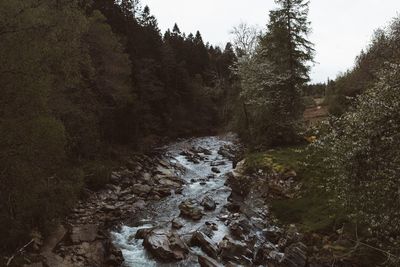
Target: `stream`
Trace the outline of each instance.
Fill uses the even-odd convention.
[[[259,193],[259,183],[244,182],[239,169],[233,169],[232,155],[225,151],[234,150],[237,144],[234,137],[229,135],[222,137],[207,137],[190,139],[169,145],[163,148],[165,159],[175,167],[170,173],[184,181],[183,189],[178,192],[172,192],[170,196],[158,201],[149,202],[145,208],[111,233],[114,245],[122,251],[125,267],[144,267],[159,266],[163,267],[230,266],[305,266],[304,247],[297,244],[289,245],[298,240],[298,232],[293,232],[290,237],[285,236],[281,229],[270,223],[268,207]],[[243,196],[243,190],[247,187],[253,188]]]
[[[175,231],[183,238],[190,237],[193,232],[207,222],[212,222],[217,224],[218,230],[214,232],[212,240],[218,244],[228,232],[227,226],[221,221],[216,218],[223,212],[223,206],[227,203],[227,199],[231,192],[230,188],[224,185],[226,180],[226,174],[232,170],[232,161],[218,154],[218,150],[225,145],[233,145],[231,141],[218,137],[208,137],[204,138],[193,139],[181,142],[166,147],[166,155],[170,162],[182,167],[182,171],[175,174],[181,177],[187,182],[181,194],[173,194],[169,197],[158,202],[152,203],[147,207],[146,211],[136,215],[130,224],[124,225],[117,231],[111,233],[114,239],[114,243],[121,249],[125,260],[125,267],[154,266],[200,266],[197,262],[197,255],[202,253],[201,249],[191,248],[190,256],[185,260],[178,263],[168,264],[164,264],[160,263],[146,251],[142,244],[143,240],[131,239],[139,229],[153,227],[171,228],[171,222],[174,218],[179,217],[180,211],[178,206],[183,201],[189,199],[196,199],[200,201],[206,196],[211,197],[217,204],[217,208],[213,211],[206,211],[201,220],[196,221],[188,219],[182,219],[184,227]],[[197,163],[190,162],[181,152],[191,147],[202,148],[208,149],[211,155],[205,155],[203,152],[198,154],[205,158]],[[217,167],[220,173],[216,174],[212,170],[211,162],[222,164]],[[206,177],[214,177],[210,179]]]

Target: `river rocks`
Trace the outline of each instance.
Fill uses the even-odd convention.
[[[283,229],[280,228],[276,226],[271,226],[263,230],[264,234],[267,240],[275,244],[277,244],[279,240],[280,240],[284,233]]]
[[[226,145],[221,146],[218,151],[218,154],[234,162],[235,162],[238,157],[242,154],[242,147],[241,147],[237,145],[230,145],[226,144]]]
[[[149,194],[149,193],[152,189],[149,185],[141,184],[134,184],[132,189],[133,193],[137,194],[141,196],[145,196]]]
[[[54,244],[52,240],[46,242],[50,242],[49,244],[45,244],[41,253],[44,258],[45,266],[76,267],[97,266],[117,267],[121,265],[123,261],[122,255],[120,251],[114,247],[110,240],[103,235],[101,235],[101,231],[97,231],[98,226],[94,225],[82,225],[80,226],[74,226],[69,233],[69,236],[57,244],[56,248],[50,249]],[[73,243],[68,242],[68,240],[72,241]]]
[[[217,246],[207,235],[200,231],[196,231],[192,236],[190,243],[193,246],[198,246],[209,256],[213,258],[217,258],[218,254],[218,248]]]
[[[226,162],[224,161],[214,161],[210,163],[210,166],[215,167],[226,165]]]
[[[247,219],[239,219],[241,220],[236,220],[231,223],[229,227],[231,234],[235,237],[242,240],[246,239],[247,235],[249,235],[250,234],[253,227]]]
[[[189,252],[189,248],[186,244],[181,238],[181,237],[176,234],[170,234],[169,237],[170,246],[174,253],[176,259],[181,260],[186,258]]]
[[[204,215],[202,209],[198,206],[198,202],[196,200],[190,199],[183,202],[179,205],[179,208],[181,212],[180,215],[183,217],[189,218],[195,220],[200,220],[203,216]]]
[[[276,246],[269,242],[265,242],[257,251],[254,260],[254,264],[259,265],[276,266],[280,266],[280,262],[281,262],[284,256],[284,254],[279,252]]]
[[[232,188],[232,193],[231,198],[243,198],[247,196],[250,192],[254,185],[256,181],[255,179],[251,177],[246,175],[242,175],[236,172],[231,172],[233,173],[227,173],[228,177],[225,184]]]
[[[218,231],[218,224],[214,223],[216,222],[211,222],[207,221],[206,220],[205,225],[208,227],[213,231]]]
[[[113,246],[108,235],[109,229],[119,222],[132,217],[137,212],[145,208],[149,199],[160,199],[170,195],[174,190],[177,194],[183,190],[184,181],[176,175],[184,170],[176,164],[169,161],[168,155],[162,156],[157,152],[149,156],[136,154],[125,158],[125,166],[112,172],[110,176],[110,184],[104,185],[103,189],[95,192],[88,189],[85,190],[85,199],[78,202],[76,206],[65,220],[65,227],[59,228],[64,230],[53,233],[45,240],[44,245],[37,250],[30,249],[31,254],[35,253],[31,262],[38,261],[37,266],[78,267],[98,266],[102,267],[121,266],[123,260],[121,251]],[[166,234],[169,244],[169,248],[172,252],[171,257],[175,260],[183,259],[186,255],[188,250],[186,246],[177,236],[168,233]],[[202,208],[197,206],[189,209],[188,215],[196,220],[202,217]],[[199,160],[204,158],[210,151],[199,148],[193,157]],[[149,229],[146,233],[144,229],[141,238],[145,239],[153,229]],[[200,153],[204,155],[195,155]]]
[[[178,178],[173,176],[168,176],[170,177],[163,177],[156,182],[159,182],[157,183],[166,187],[173,188],[177,188],[181,187],[184,183],[181,179]]]
[[[216,228],[214,224],[210,222],[205,222],[205,224],[198,228],[200,229],[196,230],[204,234],[210,238],[212,238],[214,236],[214,232]]]
[[[306,254],[307,248],[303,243],[299,242],[300,243],[295,243],[289,246],[285,249],[285,255],[282,261],[282,265],[289,267],[305,267],[307,263],[307,258]]]
[[[143,200],[140,200],[136,201],[136,202],[132,204],[132,208],[135,210],[141,210],[145,208],[146,204],[147,203]]]
[[[208,211],[212,211],[216,209],[216,203],[211,197],[207,196],[202,200],[201,204],[204,208],[204,209]]]
[[[218,174],[222,172],[216,167],[212,167],[211,170],[213,172]]]
[[[152,195],[154,200],[158,200],[164,197],[170,196],[172,194],[172,190],[171,188],[167,186],[168,187],[157,187],[152,189],[151,195]]]
[[[168,237],[165,233],[161,233],[157,234],[156,232],[151,232],[145,236],[143,244],[146,249],[156,257],[161,260],[166,261],[175,260],[175,257],[169,246],[169,241]]]
[[[228,211],[232,213],[236,213],[240,212],[241,206],[239,203],[235,203],[229,202],[225,205],[224,206]]]
[[[171,223],[171,227],[174,229],[180,229],[184,226],[183,223],[179,218],[174,218],[176,219],[173,219]]]
[[[203,147],[196,147],[198,148],[194,148],[191,150],[197,153],[201,153],[205,155],[212,155],[212,154],[211,150],[207,149]]]
[[[197,153],[193,151],[185,150],[180,153],[180,155],[185,156],[186,160],[195,164],[199,164],[202,159],[203,161],[204,157],[203,157]]]
[[[139,229],[136,233],[134,237],[136,239],[145,239],[145,237],[151,233],[154,229],[155,228],[141,228],[143,229]]]
[[[203,256],[201,255],[199,256],[198,257],[198,261],[201,267],[222,267],[222,265],[218,263],[218,262],[211,258],[207,256]]]
[[[234,154],[232,150],[231,150],[229,146],[221,146],[218,151],[218,154],[228,159],[232,159],[234,158]]]
[[[162,230],[155,230],[146,235],[143,244],[148,251],[158,259],[162,261],[167,262],[183,260],[187,255],[189,251],[188,247],[185,244],[180,238],[180,237],[175,234],[167,233]]]
[[[221,251],[220,255],[223,260],[230,261],[234,261],[237,263],[241,264],[246,265],[246,266],[251,265],[251,259],[253,258],[253,254],[246,244],[246,243],[233,240],[228,237],[224,237],[224,239],[220,242],[219,246],[221,250]]]

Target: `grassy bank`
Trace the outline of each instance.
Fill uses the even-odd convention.
[[[273,200],[271,204],[271,208],[275,216],[284,224],[290,224],[295,223],[302,231],[309,232],[330,232],[341,218],[337,214],[341,213],[329,205],[327,193],[323,190],[324,182],[322,178],[326,175],[321,159],[310,153],[305,144],[301,146],[280,148],[261,152],[251,153],[247,155],[247,170],[251,172],[259,169],[266,170],[273,170],[278,173],[293,171],[297,174],[296,177],[297,182],[302,183],[301,191],[299,193],[299,197],[292,199],[283,199]]]
[[[323,156],[312,153],[307,145],[292,147],[284,147],[261,152],[254,152],[246,154],[246,172],[251,173],[255,173],[262,169],[264,172],[273,171],[278,174],[283,174],[291,172],[297,173],[295,179],[297,184],[302,184],[296,197],[292,198],[283,198],[268,200],[272,213],[282,225],[286,225],[295,224],[299,230],[306,236],[305,242],[309,242],[311,246],[315,246],[315,241],[309,241],[316,236],[320,238],[317,246],[319,251],[313,256],[334,262],[344,259],[350,260],[357,266],[380,266],[379,263],[385,261],[385,257],[378,251],[355,241],[358,237],[360,242],[368,235],[365,228],[350,221],[346,215],[346,211],[332,204],[329,200],[335,197],[329,194],[325,189],[325,178],[330,175],[328,170],[324,167]]]

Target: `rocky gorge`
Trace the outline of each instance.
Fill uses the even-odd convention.
[[[132,156],[125,167],[112,173],[111,182],[106,188],[97,192],[87,192],[87,198],[81,201],[62,225],[46,240],[38,240],[38,250],[30,256],[31,263],[24,265],[31,267],[50,266],[80,266],[84,267],[95,266],[227,266],[308,266],[307,257],[307,248],[302,242],[302,236],[294,226],[280,228],[272,220],[263,190],[256,189],[264,185],[254,178],[246,176],[243,172],[244,161],[240,162],[241,149],[238,140],[232,135],[218,137],[210,137],[189,139],[165,146],[151,155]],[[280,192],[285,195],[287,186],[281,186],[272,193]]]

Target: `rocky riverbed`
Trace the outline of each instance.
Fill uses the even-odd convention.
[[[300,242],[300,236],[295,228],[285,230],[270,224],[268,208],[262,197],[246,191],[247,182],[243,183],[242,162],[235,167],[239,152],[237,140],[231,137],[210,137],[187,140],[165,147],[165,156],[174,167],[174,172],[170,174],[182,180],[183,186],[166,198],[159,201],[148,203],[145,208],[111,233],[115,246],[122,250],[124,261],[123,266],[129,267],[138,266],[276,266],[306,266],[305,246]],[[255,181],[249,181],[249,185]]]
[[[41,260],[26,266],[68,266],[86,267],[93,266],[123,266],[127,267],[148,266],[307,266],[306,248],[301,242],[301,236],[295,227],[279,228],[271,221],[265,196],[260,195],[254,188],[261,186],[258,181],[243,174],[243,162],[236,164],[240,158],[239,142],[233,135],[220,137],[210,137],[190,139],[175,143],[162,148],[150,156],[132,156],[124,167],[112,174],[111,182],[105,189],[98,192],[87,192],[88,197],[75,208],[64,224],[59,226],[49,238],[44,241],[36,258]]]

